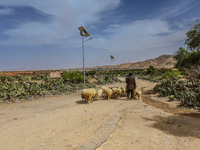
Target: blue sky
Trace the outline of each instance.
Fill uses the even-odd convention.
[[[92,37],[92,40],[85,42],[85,67],[98,66],[102,66],[104,61],[104,65],[111,65],[110,54],[116,58],[112,65],[124,63],[143,61],[147,59],[152,59],[164,54],[172,54],[180,47],[184,47],[185,33],[193,22],[200,17],[200,0],[83,0],[6,0],[0,0],[0,71],[19,70],[41,70],[58,69],[77,68],[83,66],[82,41],[78,27],[83,26],[89,33],[91,37],[85,37],[86,40]]]

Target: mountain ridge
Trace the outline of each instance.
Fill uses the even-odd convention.
[[[85,69],[92,69],[103,68],[101,67],[105,68],[122,69],[145,69],[149,67],[150,66],[152,66],[159,69],[160,68],[173,68],[175,63],[176,63],[176,60],[174,60],[172,55],[169,55],[166,54],[159,56],[153,59],[148,59],[144,61],[140,61],[133,63],[124,63],[117,65],[102,66],[88,67]]]

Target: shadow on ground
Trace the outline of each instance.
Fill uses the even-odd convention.
[[[200,113],[192,113],[188,114],[178,114],[182,116],[191,117],[195,118],[200,119]],[[200,128],[200,127],[199,126],[199,128]]]
[[[190,109],[187,109],[187,107],[184,107],[180,105],[179,107],[172,107],[168,104],[158,100],[156,100],[150,97],[152,96],[149,95],[147,96],[143,96],[143,102],[147,104],[162,110],[168,113],[177,114],[182,116],[186,116],[198,119],[200,119],[200,115],[199,110],[195,111]]]
[[[125,99],[108,99],[110,100],[103,98],[99,100],[100,101],[108,101],[115,100],[128,101]],[[87,104],[87,102],[83,100],[80,100],[76,101],[76,104]],[[93,104],[94,103],[99,101],[97,100],[93,100]],[[133,99],[136,100],[140,100],[138,99]],[[130,101],[130,100],[129,99],[129,101]],[[90,101],[90,103],[91,103],[91,102]]]
[[[151,121],[155,122],[149,127],[155,128],[164,132],[164,133],[176,136],[183,137],[191,137],[200,138],[200,121],[197,119],[180,116],[171,116],[165,117],[157,115],[152,118],[148,118],[144,117],[142,118],[146,120],[147,121]]]
[[[75,102],[78,104],[87,104],[86,101],[82,100],[79,100]]]
[[[143,95],[156,94],[156,92],[152,89],[146,89],[148,90],[144,90],[142,93]]]

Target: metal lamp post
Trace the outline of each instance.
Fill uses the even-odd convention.
[[[103,60],[103,79],[104,77],[104,58]]]
[[[82,50],[83,56],[83,66],[84,80],[84,87],[85,85],[85,67],[84,54],[84,42],[86,42],[92,39],[93,38],[87,39],[89,40],[84,41],[84,35],[86,37],[91,35],[85,30],[83,26],[82,26],[78,28],[80,30],[80,34],[82,37],[82,46],[83,52]]]
[[[113,75],[113,61],[115,58],[111,55],[110,55],[112,66],[112,77]]]

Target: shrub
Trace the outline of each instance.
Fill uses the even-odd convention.
[[[176,70],[172,70],[168,71],[162,75],[162,78],[176,78],[182,73],[180,71]]]
[[[64,81],[69,81],[73,83],[78,83],[83,82],[84,78],[83,73],[79,71],[75,71],[71,72],[72,71],[68,72],[64,72],[62,75],[62,79],[63,77]],[[87,83],[88,81],[87,77],[86,79],[85,79]]]
[[[147,73],[149,74],[153,74],[157,71],[156,70],[153,66],[149,66],[148,70],[147,68]]]
[[[87,76],[91,76],[94,77],[94,76],[97,71],[91,70],[93,71],[89,71],[85,72],[86,77]]]
[[[171,79],[163,79],[163,81],[159,84],[158,84],[154,87],[154,91],[160,94],[158,95],[161,96],[169,96],[169,99],[172,100],[176,100],[180,101],[182,105],[186,105],[195,107],[199,107],[200,105],[200,95],[198,91],[199,90],[193,90],[193,89],[192,85],[188,84],[188,82],[186,81],[182,81],[178,80],[175,78]]]

